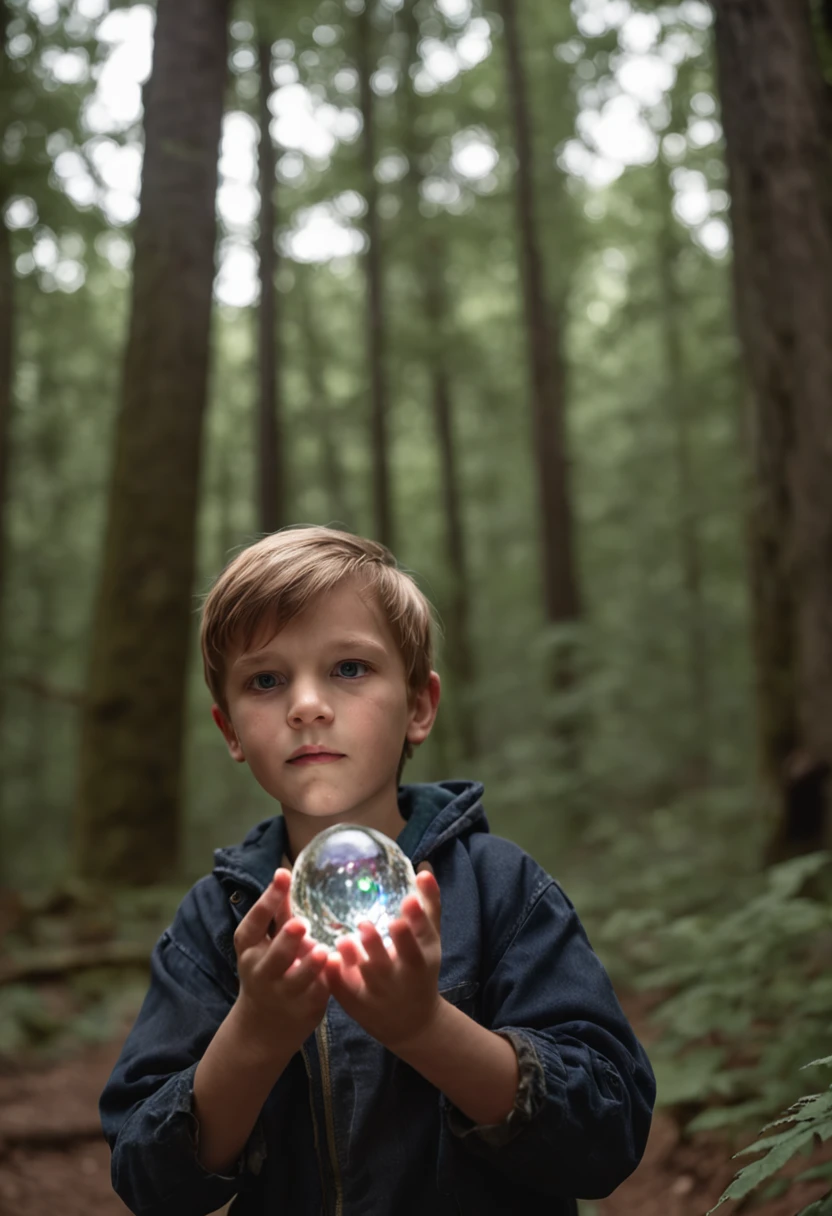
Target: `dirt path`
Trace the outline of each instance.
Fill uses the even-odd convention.
[[[120,1048],[119,1042],[92,1048],[72,1060],[41,1072],[0,1077],[0,1216],[125,1216],[127,1210],[111,1190],[108,1149],[99,1136],[96,1102]],[[691,1142],[681,1142],[672,1120],[662,1112],[655,1118],[647,1154],[637,1172],[610,1199],[584,1208],[588,1216],[705,1216],[733,1175],[734,1167],[723,1144],[713,1137],[701,1137]],[[755,1216],[793,1216],[805,1204],[823,1192],[823,1184],[814,1184],[754,1208]],[[801,1169],[810,1164],[801,1158]]]

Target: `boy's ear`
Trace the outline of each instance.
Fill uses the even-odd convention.
[[[432,671],[425,687],[414,695],[411,707],[411,714],[406,736],[408,743],[419,746],[429,735],[435,720],[441,695],[441,684],[439,675]]]
[[[223,712],[218,705],[214,704],[211,710],[212,718],[222,733],[232,759],[238,762],[245,762],[245,757],[236,732],[230,720]]]

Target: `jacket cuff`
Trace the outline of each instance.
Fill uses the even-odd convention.
[[[229,1174],[212,1174],[200,1164],[198,1157],[200,1130],[199,1122],[193,1108],[193,1079],[196,1071],[195,1066],[181,1075],[188,1080],[187,1101],[188,1105],[186,1111],[192,1131],[192,1143],[197,1164],[206,1177],[212,1177],[224,1181],[237,1181],[246,1172],[258,1176],[267,1157],[266,1142],[261,1119],[258,1118],[245,1146],[241,1152]]]
[[[173,1079],[172,1090],[165,1104],[166,1116],[157,1128],[156,1138],[180,1144],[186,1138],[194,1165],[203,1181],[214,1180],[218,1182],[237,1183],[244,1173],[259,1175],[267,1155],[265,1138],[261,1122],[259,1118],[243,1150],[229,1173],[213,1173],[205,1169],[198,1157],[200,1128],[194,1108],[194,1076],[198,1065],[194,1064],[181,1072]]]
[[[448,1125],[452,1134],[461,1139],[474,1135],[491,1147],[499,1148],[513,1140],[544,1106],[546,1092],[546,1080],[543,1066],[530,1036],[516,1030],[501,1029],[494,1032],[510,1042],[517,1056],[519,1076],[518,1086],[512,1110],[502,1123],[493,1125],[477,1125],[460,1111],[446,1100],[446,1110]]]

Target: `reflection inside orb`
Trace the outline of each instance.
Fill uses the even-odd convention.
[[[393,841],[375,830],[356,825],[338,825],[322,832],[299,854],[293,870],[290,896],[293,914],[305,921],[311,936],[322,944],[333,948],[339,938],[357,932],[358,925],[366,920],[372,922],[385,942],[389,942],[389,923],[400,915],[401,904],[406,895],[417,893],[414,871],[409,860]]]

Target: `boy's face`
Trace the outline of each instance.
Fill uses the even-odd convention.
[[[405,738],[416,745],[428,737],[439,701],[439,678],[432,674],[429,686],[420,694],[409,694],[403,660],[383,615],[355,582],[346,582],[320,598],[275,635],[266,626],[246,649],[236,648],[227,656],[226,675],[227,716],[215,705],[212,711],[234,759],[247,762],[260,785],[281,803],[294,849],[300,848],[319,831],[333,822],[360,822],[394,835],[400,826],[396,797],[397,773]]]

